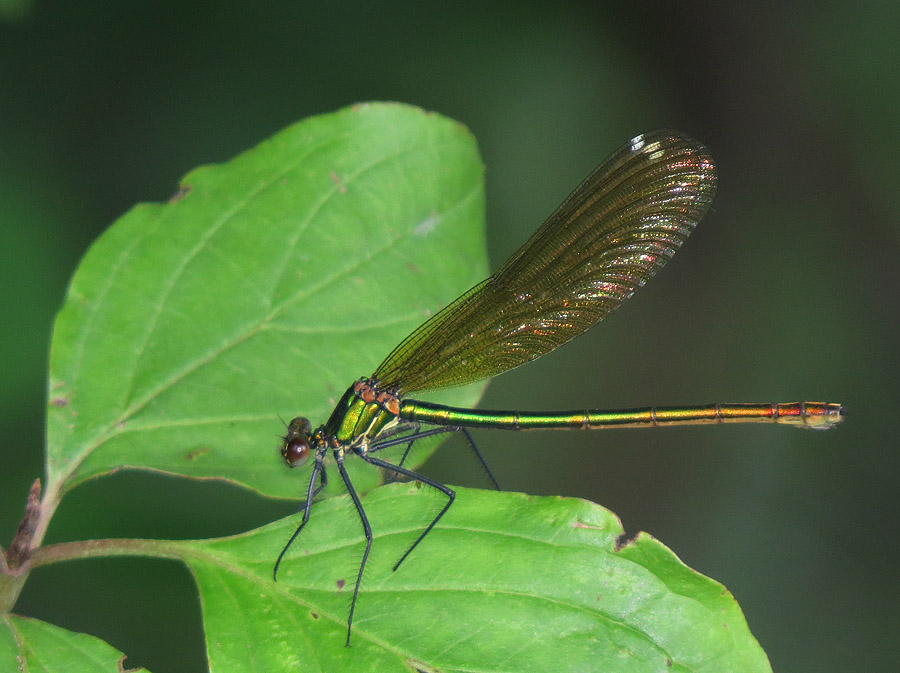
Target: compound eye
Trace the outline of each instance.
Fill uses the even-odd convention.
[[[300,436],[290,439],[284,443],[281,453],[286,463],[289,467],[299,467],[305,464],[309,458],[311,452],[309,443],[305,437]]]
[[[311,426],[307,418],[300,417],[296,417],[289,423],[287,434],[284,438],[281,450],[281,455],[288,466],[293,467],[299,467],[306,463],[311,453],[311,447],[309,441]]]

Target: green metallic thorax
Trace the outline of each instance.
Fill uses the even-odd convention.
[[[386,410],[376,402],[366,402],[355,392],[355,386],[351,386],[344,394],[324,426],[324,435],[333,443],[333,447],[365,447],[381,433],[398,422],[398,417]]]

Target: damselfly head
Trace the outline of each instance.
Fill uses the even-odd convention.
[[[310,441],[311,423],[306,417],[296,417],[290,423],[281,448],[281,454],[286,464],[290,467],[299,467],[306,463],[311,453]]]

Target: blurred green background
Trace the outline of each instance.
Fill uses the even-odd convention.
[[[602,326],[542,360],[498,378],[488,389],[483,407],[536,409],[812,399],[844,402],[849,417],[839,430],[823,434],[760,426],[596,433],[481,433],[476,438],[505,489],[586,497],[619,513],[628,531],[649,530],[687,563],[732,589],[776,671],[892,670],[900,653],[900,542],[898,520],[900,459],[894,419],[900,384],[898,217],[900,134],[900,8],[891,0],[851,8],[830,1],[791,9],[779,4],[632,2],[458,2],[444,6],[418,2],[36,2],[0,1],[0,273],[2,277],[0,540],[6,546],[21,515],[30,482],[42,473],[42,435],[48,334],[69,277],[89,243],[135,202],[168,199],[182,174],[199,164],[223,161],[298,119],[365,100],[397,100],[422,106],[466,123],[478,138],[487,168],[488,235],[494,267],[503,261],[597,162],[633,134],[662,126],[693,133],[709,146],[720,167],[720,189],[713,210],[669,267]],[[17,611],[102,637],[157,673],[200,670],[204,664],[199,608],[188,573],[175,563],[127,559],[66,564],[33,572]],[[232,487],[122,472],[81,487],[65,499],[49,531],[48,542],[110,536],[203,537],[238,532],[285,515],[294,505],[262,500]],[[424,471],[451,484],[486,485],[459,444],[449,443]],[[259,460],[277,460],[273,438],[260,438]]]

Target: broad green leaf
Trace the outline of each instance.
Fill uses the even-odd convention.
[[[211,670],[235,671],[412,671],[564,671],[737,673],[771,671],[765,655],[750,632],[736,602],[724,587],[684,566],[671,551],[645,533],[619,547],[622,526],[613,513],[583,500],[459,489],[457,501],[439,525],[395,573],[390,569],[443,501],[433,490],[409,484],[394,484],[372,491],[363,501],[376,537],[356,609],[351,648],[344,647],[350,596],[365,541],[350,499],[338,496],[316,504],[309,523],[292,548],[275,583],[271,578],[272,561],[298,522],[295,516],[246,534],[227,539],[178,543],[200,587]]]
[[[304,492],[303,479],[283,466],[276,452],[284,421],[301,414],[323,423],[335,401],[356,378],[370,374],[391,348],[426,317],[487,275],[483,230],[483,170],[473,138],[459,123],[412,107],[370,103],[302,121],[225,164],[200,168],[186,176],[171,203],[138,205],[122,217],[94,244],[79,265],[56,323],[52,342],[48,416],[48,491],[61,493],[84,480],[127,466],[197,477],[228,479],[272,496],[295,497]],[[353,461],[357,486],[363,490],[376,484],[377,475],[360,461]],[[476,390],[451,391],[443,398],[452,403],[473,404]]]
[[[91,635],[73,632],[39,620],[5,614],[0,644],[0,659],[4,671],[26,671],[30,673],[93,673],[122,671],[128,665],[123,654],[105,642]]]

